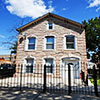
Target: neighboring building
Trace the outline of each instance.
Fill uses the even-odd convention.
[[[0,58],[2,58],[7,61],[12,62],[10,63],[15,64],[16,60],[16,55],[0,55]]]
[[[86,71],[87,67],[86,65],[87,61],[86,49],[85,32],[84,25],[81,24],[76,22],[62,17],[51,13],[49,13],[45,15],[23,26],[17,29],[18,33],[19,31],[18,43],[16,60],[16,64],[33,64],[31,65],[38,64],[44,64],[49,63],[47,64],[52,64],[53,66],[51,69],[47,68],[47,73],[57,73],[56,70],[53,70],[57,67],[54,65],[58,64],[60,65],[63,64],[67,64],[72,63],[75,68],[78,69],[79,76],[80,78],[80,74],[81,70],[84,71]],[[23,72],[27,73],[27,66],[24,65]],[[30,73],[34,72],[34,68],[31,67],[30,69]],[[59,74],[59,71],[58,72]]]
[[[3,64],[11,64],[11,61],[9,60],[5,60],[4,58],[0,58],[0,65]]]
[[[97,67],[97,65],[95,63],[91,62],[91,59],[87,59],[87,69],[93,69],[93,67],[94,65],[96,69]]]
[[[2,58],[6,60],[10,60],[10,55],[0,55],[0,58]]]
[[[97,68],[99,68],[100,70],[100,60],[97,64],[96,62],[97,66]]]

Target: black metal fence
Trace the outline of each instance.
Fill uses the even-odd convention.
[[[71,65],[72,64],[64,65],[54,65],[56,66],[50,65],[33,65],[35,66],[27,65],[17,65],[12,67],[14,68],[10,69],[0,69],[0,87],[12,87],[19,88],[21,90],[26,88],[30,88],[45,92],[47,91],[52,92],[57,92],[69,94],[74,93],[91,94],[96,94],[96,96],[98,96],[100,92],[100,69],[96,70],[94,66],[94,69],[91,71],[94,72],[90,75],[89,73],[85,73],[89,71],[87,70],[85,70],[85,72],[78,69],[74,69],[74,65],[72,68]]]

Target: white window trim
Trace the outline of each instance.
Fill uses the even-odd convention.
[[[71,34],[72,35],[64,35],[63,43],[64,45],[63,46],[64,50],[77,50],[77,37],[76,36]],[[66,36],[74,36],[74,47],[76,48],[72,49],[67,49],[66,44]]]
[[[26,59],[33,59],[34,60],[33,67],[33,73],[35,73],[35,69],[36,65],[35,67],[36,62],[36,58],[32,56],[29,55],[23,58],[23,67],[22,72],[25,73],[26,73],[26,68],[25,70],[26,64]]]
[[[47,75],[55,75],[56,73],[56,67],[55,58],[50,56],[46,57],[44,57],[42,58],[43,62],[42,66],[43,64],[42,68],[42,70],[43,68],[42,73],[44,73],[44,71],[45,59],[53,59],[54,66],[53,67],[53,73],[47,73]]]
[[[54,24],[55,23],[51,22],[53,26],[53,28],[51,29],[49,29],[49,23],[48,21],[46,28],[48,30],[53,30],[54,28]]]
[[[43,50],[49,51],[54,50],[56,50],[56,36],[52,35],[45,35],[43,41]],[[46,49],[46,37],[50,37],[48,36],[53,36],[54,38],[54,49]]]
[[[33,36],[30,36],[26,37],[26,39],[24,45],[24,51],[33,51],[37,50],[37,37]],[[35,49],[28,49],[28,38],[36,38],[35,43]]]

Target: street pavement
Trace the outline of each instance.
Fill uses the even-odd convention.
[[[95,95],[91,95],[81,94],[83,93],[79,94],[76,94],[74,93],[69,96],[67,94],[63,93],[64,94],[60,93],[62,94],[58,93],[52,93],[54,92],[50,93],[49,92],[45,93],[42,93],[42,92],[31,89],[23,89],[21,92],[20,90],[15,88],[16,89],[12,88],[13,89],[9,88],[0,88],[0,100],[100,100],[100,97],[96,97]]]

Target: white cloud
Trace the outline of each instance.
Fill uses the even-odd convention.
[[[5,36],[0,34],[0,38],[5,38]]]
[[[66,8],[62,8],[63,11],[68,10]]]
[[[6,7],[10,13],[14,14],[23,18],[26,17],[32,17],[33,19],[43,15],[43,14],[47,14],[46,13],[54,11],[54,8],[52,6],[52,1],[50,1],[50,3],[48,7],[46,5],[44,1],[42,0],[5,0]]]
[[[54,10],[54,8],[52,6],[53,1],[51,0],[49,2],[48,0],[49,8],[49,12],[55,11]]]
[[[100,4],[100,0],[90,0],[88,1],[89,5],[88,8],[93,7],[99,6]]]
[[[100,9],[100,8],[99,6],[96,10],[97,13]]]

